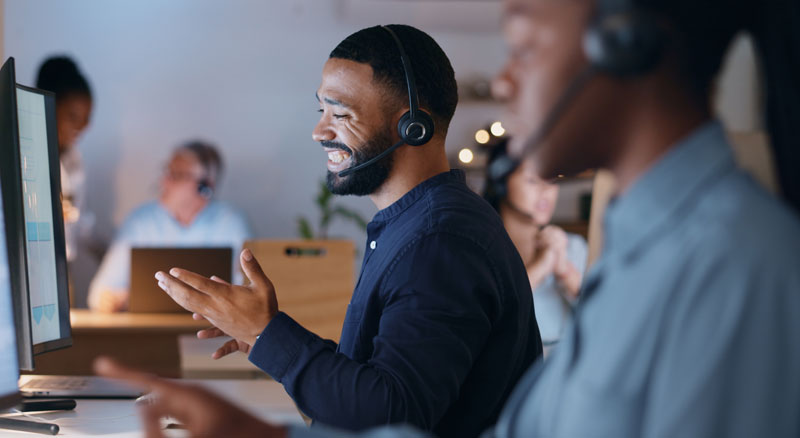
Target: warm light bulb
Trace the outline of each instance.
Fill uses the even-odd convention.
[[[474,158],[474,154],[473,153],[470,149],[466,148],[459,150],[459,152],[458,157],[461,162],[465,164],[468,164],[472,162]]]
[[[505,129],[500,121],[496,121],[491,125],[490,130],[493,135],[497,137],[501,137],[506,133]]]
[[[489,132],[484,129],[481,129],[476,132],[475,136],[475,140],[480,144],[484,144],[488,143],[490,139],[490,135]]]

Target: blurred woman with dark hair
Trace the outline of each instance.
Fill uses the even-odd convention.
[[[550,224],[555,208],[560,186],[538,177],[531,161],[525,161],[515,171],[501,179],[493,179],[487,175],[484,197],[499,213],[507,231],[525,263],[533,292],[534,308],[543,343],[548,346],[557,342],[571,314],[572,306],[577,300],[587,258],[587,244],[582,236],[565,232],[562,228]],[[491,150],[488,166],[507,155],[507,140],[503,140]]]
[[[80,154],[75,145],[77,139],[89,124],[93,105],[93,97],[88,81],[72,59],[64,56],[47,58],[39,68],[36,83],[37,88],[53,92],[56,96],[56,114],[61,172],[62,203],[64,212],[67,252],[68,260],[73,261],[76,255],[78,241],[81,228],[90,228],[92,219],[85,214],[85,175]],[[86,227],[78,225],[82,211],[85,218],[79,222]]]

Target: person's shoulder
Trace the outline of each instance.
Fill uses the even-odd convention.
[[[243,211],[237,207],[231,204],[224,201],[215,200],[210,202],[207,208],[215,214],[225,217],[231,217],[240,218],[244,217]]]
[[[144,221],[149,220],[160,214],[162,209],[157,201],[149,201],[140,205],[128,214],[124,222],[126,225],[132,225]]]
[[[239,208],[233,205],[223,201],[215,201],[210,202],[207,207],[209,215],[214,223],[224,223],[228,225],[234,225],[242,228],[249,229],[250,227],[246,214]]]
[[[586,240],[582,235],[571,233],[567,233],[567,256],[570,261],[574,263],[578,262],[585,263],[588,256],[588,245]]]
[[[431,232],[440,232],[460,235],[480,242],[482,246],[487,246],[501,235],[505,235],[505,228],[499,216],[489,203],[473,191],[464,183],[452,183],[441,185],[430,191],[426,200]]]
[[[761,269],[796,269],[800,264],[800,215],[787,204],[764,189],[742,171],[736,171],[715,187],[699,205],[694,215],[694,232],[702,234],[706,249],[734,264],[745,266],[757,266]]]

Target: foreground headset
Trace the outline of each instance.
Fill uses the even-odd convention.
[[[621,78],[629,78],[647,74],[655,68],[662,58],[667,39],[663,27],[654,15],[643,10],[635,5],[633,0],[616,1],[612,0],[597,0],[597,12],[583,36],[583,50],[589,64],[574,77],[535,133],[526,140],[520,157],[530,154],[539,147],[577,95],[581,92],[591,79],[599,73]],[[504,182],[519,164],[520,158],[505,156],[497,159],[489,166],[489,177],[494,180]]]
[[[399,38],[389,26],[380,26],[390,34],[399,52],[402,64],[409,97],[409,111],[403,114],[399,120],[397,128],[400,141],[375,157],[362,164],[348,168],[338,173],[338,177],[343,177],[374,164],[404,144],[419,146],[426,144],[434,136],[434,122],[430,115],[419,108],[419,98],[416,86],[414,73],[409,59]]]

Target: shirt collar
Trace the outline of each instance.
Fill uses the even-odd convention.
[[[422,182],[412,189],[391,205],[377,212],[373,218],[372,222],[379,222],[386,221],[396,216],[404,211],[414,204],[431,190],[436,187],[452,182],[465,183],[465,175],[462,170],[452,169],[452,170],[438,174]]]
[[[611,253],[625,257],[635,250],[647,237],[680,211],[681,206],[721,172],[736,165],[722,126],[718,121],[711,121],[700,127],[672,148],[625,193],[611,201],[606,213],[605,222],[604,257]]]

